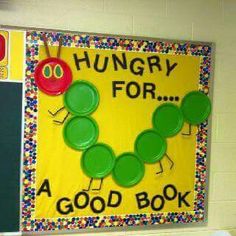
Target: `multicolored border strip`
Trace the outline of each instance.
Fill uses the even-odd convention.
[[[211,60],[212,48],[207,43],[206,45],[188,42],[183,43],[163,41],[128,39],[119,37],[107,36],[85,35],[75,35],[70,33],[40,32],[31,31],[26,33],[26,67],[25,90],[25,119],[24,142],[23,180],[22,217],[21,231],[36,231],[59,230],[95,228],[121,226],[135,226],[161,224],[184,223],[200,222],[204,221],[205,213],[206,183],[206,161],[207,139],[207,122],[200,125],[197,136],[196,159],[195,188],[194,211],[177,213],[173,212],[167,213],[136,214],[87,217],[79,217],[48,219],[35,219],[34,214],[35,210],[36,188],[35,188],[37,152],[37,113],[38,109],[37,98],[37,88],[34,78],[34,71],[39,59],[39,45],[43,44],[41,35],[46,34],[49,46],[58,46],[59,37],[63,36],[63,46],[98,49],[132,51],[141,52],[153,52],[165,54],[199,56],[200,58],[200,67],[199,90],[208,95],[209,91],[209,83],[211,68]]]

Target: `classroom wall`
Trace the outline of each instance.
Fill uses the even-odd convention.
[[[65,1],[59,0],[55,1],[51,0],[0,0],[0,25],[35,27],[78,31],[154,37],[172,39],[208,41],[214,42],[216,46],[215,55],[215,61],[213,93],[212,135],[209,148],[211,161],[210,166],[209,199],[209,212],[208,223],[204,226],[168,229],[156,227],[149,230],[129,231],[120,231],[116,233],[92,233],[87,235],[129,235],[194,236],[208,236],[217,229],[226,229],[236,236],[236,121],[236,98],[235,94],[236,78],[236,52],[234,48],[236,41],[236,0],[69,0]]]

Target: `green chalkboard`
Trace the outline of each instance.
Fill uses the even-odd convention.
[[[0,82],[0,213],[0,232],[14,232],[19,231],[19,224],[20,202],[20,174],[21,152],[21,131],[22,97],[22,83]]]

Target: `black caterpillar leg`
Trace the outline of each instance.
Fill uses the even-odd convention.
[[[182,133],[182,135],[189,136],[192,134],[192,128],[191,124],[189,124],[188,131],[188,133]]]
[[[160,171],[159,171],[156,173],[157,175],[163,173],[163,167],[161,161],[159,161],[160,167]]]
[[[166,154],[165,154],[171,164],[170,167],[170,169],[172,169],[174,165],[174,163],[170,157]]]
[[[83,189],[83,191],[89,191],[91,187],[92,181],[93,183],[93,178],[91,178],[90,181],[88,188],[89,189]]]
[[[54,113],[49,110],[48,109],[48,113],[54,117],[63,110],[65,109],[64,105],[63,107],[59,109],[55,112]]]
[[[102,189],[103,179],[102,177],[100,180],[100,184],[99,188],[91,189],[94,191],[100,191]]]
[[[62,121],[56,120],[54,120],[52,121],[60,125],[64,124],[64,123],[67,119],[70,114],[68,111],[67,114]]]

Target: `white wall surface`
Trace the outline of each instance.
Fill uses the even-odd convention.
[[[155,37],[162,38],[188,40],[210,41],[216,43],[214,84],[213,93],[213,113],[212,118],[213,122],[211,148],[210,188],[209,199],[209,213],[208,222],[205,226],[170,229],[164,229],[157,227],[148,230],[130,231],[132,230],[106,233],[82,233],[82,235],[141,235],[152,236],[156,235],[163,236],[208,236],[217,229],[225,229],[236,236],[236,49],[236,0],[69,0],[65,1],[59,0],[0,0],[0,25],[5,25],[67,30],[77,31]]]

